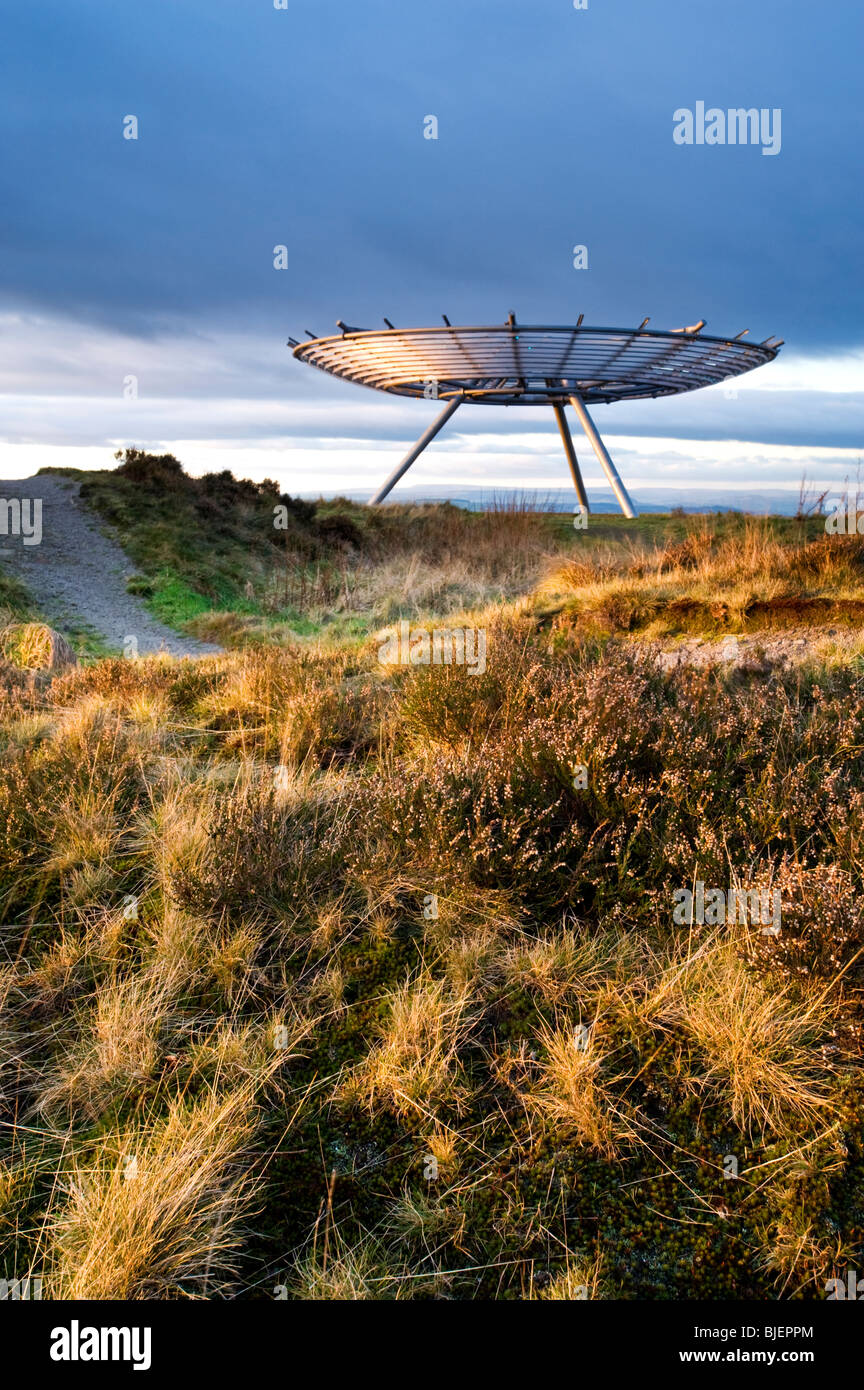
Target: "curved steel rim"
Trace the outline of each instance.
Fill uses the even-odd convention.
[[[773,339],[757,344],[700,333],[640,328],[635,330],[585,326],[502,324],[487,326],[435,326],[422,328],[367,330],[347,329],[339,335],[311,339],[294,347],[292,355],[336,377],[392,394],[417,398],[460,399],[469,403],[540,405],[562,403],[575,393],[592,403],[675,395],[729,379],[774,359],[781,344]]]

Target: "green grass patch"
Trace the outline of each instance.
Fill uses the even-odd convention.
[[[0,565],[0,613],[7,621],[13,618],[21,620],[25,620],[35,616],[34,606],[25,588],[19,581]]]
[[[243,612],[260,610],[277,564],[284,564],[286,552],[299,563],[320,553],[323,543],[315,528],[315,507],[281,494],[276,483],[237,480],[228,471],[190,478],[172,455],[156,456],[128,449],[118,469],[93,472],[50,470],[79,480],[82,499],[108,524],[139,571],[127,587],[145,599],[157,616],[175,625],[217,608]],[[275,509],[280,507],[287,524],[282,530],[274,527]]]

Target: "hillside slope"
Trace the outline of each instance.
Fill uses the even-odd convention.
[[[44,617],[59,629],[91,628],[109,649],[137,651],[140,656],[163,651],[175,656],[197,656],[218,651],[218,646],[180,634],[153,616],[142,599],[129,592],[126,586],[135,569],[122,548],[103,531],[92,511],[80,500],[80,483],[70,478],[45,474],[21,480],[4,480],[1,491],[6,499],[42,499],[42,537],[39,544],[25,545],[20,537],[5,537],[0,559],[14,579],[22,584]]]

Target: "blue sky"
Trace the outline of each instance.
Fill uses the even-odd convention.
[[[705,317],[711,332],[786,339],[778,361],[739,381],[737,397],[719,388],[670,400],[597,408],[596,419],[634,491],[653,486],[795,487],[805,467],[814,481],[836,485],[855,470],[864,435],[861,243],[864,133],[859,92],[864,17],[856,0],[821,7],[798,0],[592,0],[580,11],[568,0],[363,0],[287,0],[283,10],[268,0],[43,1],[8,14],[0,67],[3,128],[0,475],[22,476],[49,462],[103,467],[122,444],[173,449],[194,471],[227,467],[299,490],[374,486],[435,413],[435,405],[389,398],[329,380],[290,359],[287,336],[331,332],[337,318],[363,326],[436,322],[500,322],[512,308],[524,322],[586,322],[673,328]],[[464,408],[405,481],[567,485],[551,412]],[[774,157],[751,145],[681,146],[673,141],[673,113],[703,100],[707,107],[782,110],[782,147]],[[573,269],[575,244],[588,246],[588,270]],[[123,139],[125,116],[138,117],[138,140]],[[589,483],[600,474],[576,435]],[[273,269],[274,246],[287,246],[287,269]],[[423,139],[426,116],[437,116],[438,140]],[[137,378],[137,400],[123,395],[128,377]]]

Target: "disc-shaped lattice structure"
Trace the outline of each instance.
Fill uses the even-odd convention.
[[[732,339],[703,335],[704,320],[688,328],[669,331],[647,329],[647,318],[635,329],[583,327],[581,315],[575,326],[521,325],[512,313],[504,325],[455,327],[445,318],[443,327],[396,329],[388,322],[385,330],[360,330],[338,323],[340,335],[291,344],[296,358],[337,377],[392,394],[444,401],[444,409],[373,497],[373,505],[382,501],[461,404],[552,406],[582,512],[589,513],[589,503],[563,407],[571,403],[626,516],[636,516],[635,508],[587,409],[588,404],[674,395],[735,377],[775,358],[782,340],[745,343],[743,333]]]
[[[503,325],[371,330],[347,330],[338,336],[313,339],[294,348],[294,356],[337,377],[397,395],[498,405],[547,405],[566,401],[577,393],[585,403],[605,403],[678,394],[742,374],[773,359],[780,345],[772,340],[759,344],[710,336],[694,331],[520,325],[509,323]]]

